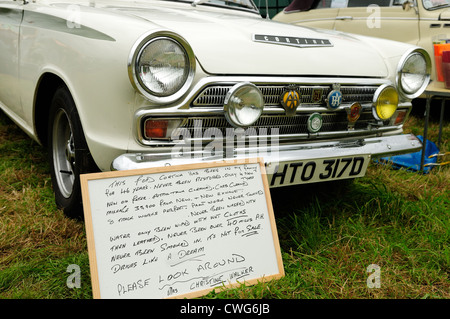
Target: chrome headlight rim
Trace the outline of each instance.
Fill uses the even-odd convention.
[[[128,61],[128,73],[131,83],[135,89],[147,99],[152,102],[159,104],[166,104],[174,102],[182,97],[186,93],[193,82],[195,76],[196,64],[194,52],[188,42],[180,35],[171,31],[163,30],[157,30],[144,35],[138,39],[132,48]],[[158,94],[154,93],[141,82],[137,69],[138,60],[145,48],[150,44],[159,40],[169,40],[179,45],[184,51],[188,60],[189,66],[189,71],[185,81],[179,90],[172,94],[168,95]]]
[[[401,58],[399,62],[397,70],[396,81],[399,93],[404,98],[411,100],[421,95],[425,90],[429,83],[431,76],[431,70],[432,66],[430,57],[426,50],[419,48],[412,48],[405,53]],[[416,92],[412,93],[407,92],[403,87],[402,82],[402,71],[408,59],[414,55],[418,55],[422,56],[425,61],[426,65],[426,75],[425,79],[420,87]]]

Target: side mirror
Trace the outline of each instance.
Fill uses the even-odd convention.
[[[402,6],[403,10],[408,11],[412,9],[410,8],[414,8],[416,6],[414,2],[415,1],[408,0],[404,2],[403,1]]]
[[[408,11],[412,8],[415,8],[416,9],[416,13],[418,13],[417,11],[416,4],[414,0],[408,0],[402,3],[402,7],[404,11]]]

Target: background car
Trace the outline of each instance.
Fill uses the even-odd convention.
[[[433,42],[444,41],[450,38],[450,0],[444,0],[319,0],[294,0],[283,10],[273,17],[273,20],[304,26],[323,28],[376,37],[405,42],[423,47],[433,57],[434,55]],[[433,59],[432,79],[436,79],[436,71]]]
[[[235,2],[218,0],[170,1],[72,1],[40,0],[29,2],[0,0],[0,108],[37,142],[47,146],[56,203],[69,215],[79,215],[82,210],[79,175],[89,172],[132,169],[251,157],[264,157],[270,186],[275,187],[352,178],[363,176],[371,158],[420,150],[421,143],[414,135],[402,133],[403,124],[411,109],[411,100],[420,95],[428,84],[431,65],[429,55],[418,46],[325,30],[315,30],[262,19],[253,1],[247,0]]]

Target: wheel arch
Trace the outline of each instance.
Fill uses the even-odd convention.
[[[60,77],[54,73],[46,72],[39,79],[35,95],[34,112],[34,120],[36,135],[38,139],[42,145],[47,146],[48,142],[48,138],[47,133],[49,117],[51,102],[56,91],[59,86],[64,85],[68,87],[64,80]]]

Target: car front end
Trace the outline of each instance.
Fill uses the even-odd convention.
[[[190,11],[176,13],[188,19],[197,18],[195,23],[180,23],[178,28],[168,24],[160,14],[156,20],[161,29],[146,33],[135,43],[128,61],[129,79],[141,98],[134,119],[135,147],[114,159],[111,169],[120,170],[153,167],[229,159],[264,158],[271,187],[363,176],[371,159],[383,156],[418,151],[422,144],[412,134],[402,134],[402,127],[411,109],[411,100],[423,92],[429,80],[431,62],[428,54],[420,48],[396,42],[356,36],[331,31],[317,30],[271,22],[255,16],[242,16],[238,21],[234,15],[217,8],[197,5]],[[155,15],[140,12],[135,15],[155,22]],[[202,32],[198,31],[199,24],[203,26]]]

